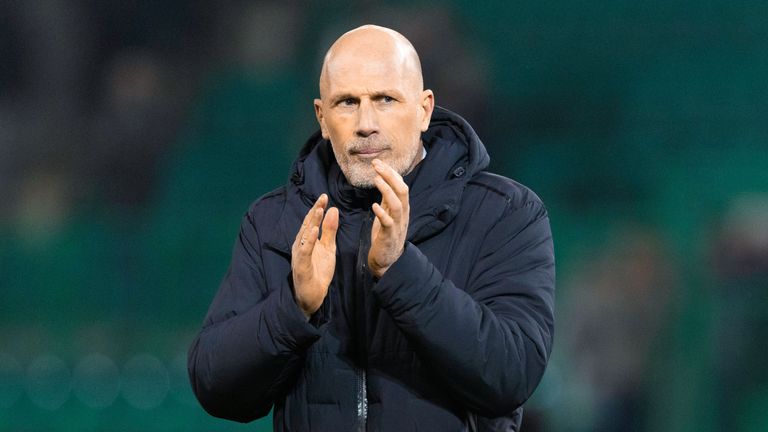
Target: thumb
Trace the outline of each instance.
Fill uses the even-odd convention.
[[[339,224],[339,212],[337,208],[333,207],[328,209],[325,215],[322,225],[322,232],[321,243],[327,247],[335,247],[336,243],[336,236]]]

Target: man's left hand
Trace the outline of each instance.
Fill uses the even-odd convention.
[[[374,179],[374,183],[382,195],[382,202],[373,204],[372,209],[375,215],[371,233],[371,245],[368,256],[368,265],[371,272],[375,277],[380,278],[399,257],[403,253],[409,221],[409,189],[401,175],[394,170],[391,166],[377,159],[373,159],[372,165],[378,174]]]

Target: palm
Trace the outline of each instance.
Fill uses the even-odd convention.
[[[315,246],[312,252],[311,260],[313,271],[312,271],[314,283],[320,287],[324,287],[322,297],[324,297],[328,287],[333,277],[336,261],[336,252],[335,244],[330,246],[323,242],[318,241]]]
[[[373,180],[376,186],[382,194],[382,203],[374,203],[372,207],[375,216],[371,231],[371,245],[368,256],[369,269],[375,277],[381,277],[386,271],[399,257],[403,253],[409,218],[409,201],[408,188],[399,173],[387,165],[375,159],[374,167],[379,175]]]
[[[291,264],[295,298],[299,306],[307,317],[319,308],[328,291],[328,287],[333,277],[336,261],[336,247],[335,238],[338,227],[338,210],[334,208],[329,209],[324,218],[324,209],[328,202],[328,196],[323,194],[307,214],[293,244]],[[318,238],[322,222],[322,238]]]
[[[384,246],[382,239],[382,235],[381,224],[378,218],[374,218],[374,219],[371,231],[371,246],[369,252],[369,265],[374,266],[381,264],[377,258],[381,256],[382,250]]]

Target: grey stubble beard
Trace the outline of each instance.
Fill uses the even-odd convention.
[[[351,155],[351,151],[365,147],[367,138],[355,138],[353,141],[344,147],[344,154],[340,157],[336,155],[337,161],[348,182],[354,187],[364,189],[369,189],[376,188],[373,180],[377,174],[369,161],[362,161],[356,160],[355,156]],[[418,145],[414,146],[413,150],[402,156],[393,160],[389,158],[381,158],[382,161],[390,165],[402,176],[407,175],[415,164],[416,159],[419,155],[422,148],[422,144],[420,140]],[[392,148],[388,141],[381,142],[380,138],[375,145],[388,148],[390,153]]]

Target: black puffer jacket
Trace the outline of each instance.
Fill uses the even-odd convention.
[[[211,415],[245,422],[267,415],[272,407],[275,431],[413,431],[519,430],[523,404],[539,383],[548,360],[553,338],[554,254],[547,212],[538,197],[524,186],[506,178],[484,172],[490,158],[470,125],[457,115],[437,107],[428,130],[423,136],[428,155],[409,176],[411,216],[405,252],[378,281],[365,269],[372,221],[371,203],[380,199],[377,193],[351,188],[339,170],[329,143],[316,134],[308,141],[294,165],[290,183],[258,199],[244,216],[228,272],[210,308],[203,327],[189,350],[189,372],[195,394]],[[321,193],[329,193],[331,205],[340,208],[336,273],[322,307],[307,322],[293,300],[290,261],[291,244],[306,212]]]

